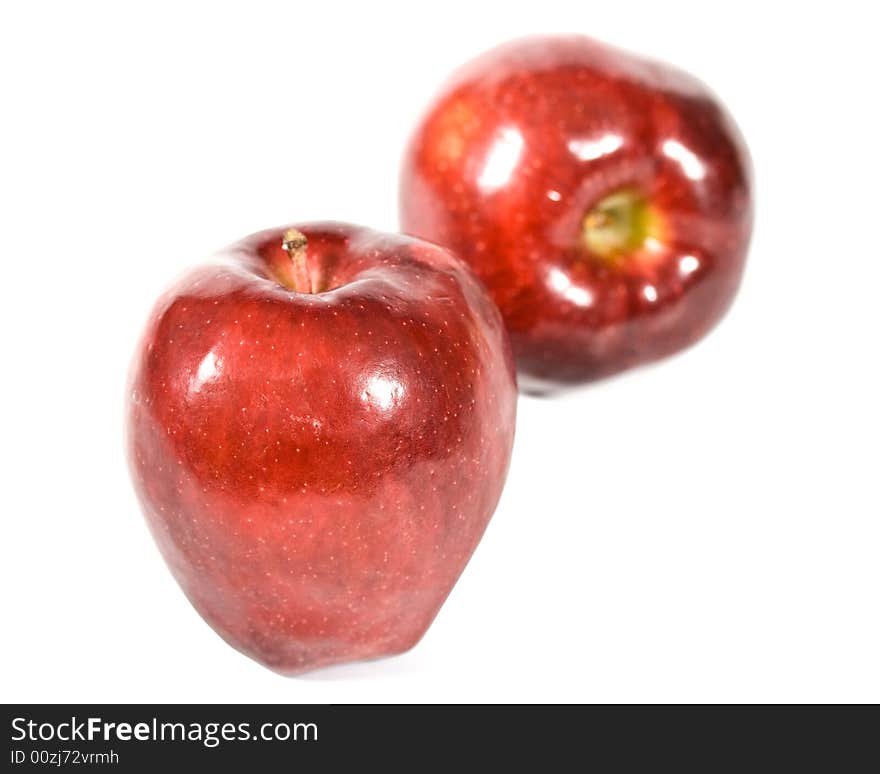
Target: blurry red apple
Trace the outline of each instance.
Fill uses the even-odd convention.
[[[582,37],[534,37],[509,43],[474,60],[454,75],[414,132],[403,162],[400,207],[402,230],[449,247],[469,262],[490,290],[502,311],[525,386],[534,389],[588,381],[673,353],[702,337],[726,311],[739,285],[751,229],[750,162],[739,131],[712,93],[689,74]]]
[[[235,245],[183,278],[158,301],[137,353],[131,377],[127,441],[133,480],[149,526],[170,568],[197,611],[232,645],[271,668],[290,674],[328,664],[396,653],[410,648],[425,632],[474,550],[498,502],[509,463],[514,432],[516,388],[508,341],[497,309],[467,268],[442,248],[413,239],[341,224],[313,224],[260,232]]]

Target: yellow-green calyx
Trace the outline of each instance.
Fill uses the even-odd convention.
[[[651,233],[651,210],[643,195],[631,189],[626,189],[611,194],[600,200],[584,217],[582,223],[582,231],[585,244],[591,253],[601,259],[614,261],[641,248]]]

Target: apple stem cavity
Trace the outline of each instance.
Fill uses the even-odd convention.
[[[283,236],[282,245],[290,258],[292,265],[292,288],[295,292],[310,294],[315,292],[312,284],[311,277],[308,267],[306,257],[308,240],[304,234],[296,229],[287,229]]]
[[[652,231],[652,216],[649,205],[641,194],[632,190],[622,190],[608,195],[599,201],[582,219],[582,229],[584,242],[591,253],[603,260],[614,261],[641,248]]]

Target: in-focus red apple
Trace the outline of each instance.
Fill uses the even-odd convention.
[[[516,390],[512,356],[499,312],[466,266],[441,248],[416,239],[327,222],[266,231],[243,240],[182,279],[158,301],[137,353],[131,377],[127,442],[133,480],[149,526],[170,568],[195,608],[229,643],[269,667],[289,674],[333,663],[397,653],[412,647],[425,632],[474,550],[496,506],[508,468],[514,432]]]
[[[402,230],[449,247],[470,263],[491,291],[505,318],[524,386],[534,390],[592,380],[672,353],[701,338],[726,311],[739,285],[751,229],[750,161],[739,131],[712,93],[691,75],[580,36],[529,38],[509,43],[474,60],[455,74],[417,127],[403,160],[400,210]]]

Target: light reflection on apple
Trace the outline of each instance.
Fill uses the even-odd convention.
[[[509,181],[519,160],[524,144],[523,136],[515,127],[506,127],[499,130],[497,138],[491,147],[484,167],[477,182],[481,189],[488,192],[501,188]]]
[[[684,255],[679,260],[679,271],[682,276],[688,276],[696,271],[700,266],[700,262],[698,258],[692,255]]]
[[[195,374],[191,379],[189,385],[189,392],[191,395],[199,392],[203,387],[217,378],[222,370],[223,362],[222,358],[218,357],[213,350],[210,350],[201,361]]]
[[[573,284],[569,276],[559,269],[554,267],[549,271],[549,284],[555,290],[564,298],[579,307],[587,307],[591,306],[594,300],[593,294],[586,288]]]
[[[678,163],[686,177],[697,182],[705,177],[706,171],[705,167],[701,160],[692,151],[676,140],[668,139],[662,144],[662,152],[668,158]]]
[[[622,137],[616,134],[608,133],[597,139],[572,139],[567,144],[569,151],[577,158],[582,161],[588,161],[597,159],[611,154],[618,150],[622,147],[624,142]]]
[[[401,405],[405,396],[405,386],[392,375],[387,372],[376,372],[367,376],[365,386],[361,394],[361,399],[366,403],[370,404],[381,412],[386,413],[395,409]]]

